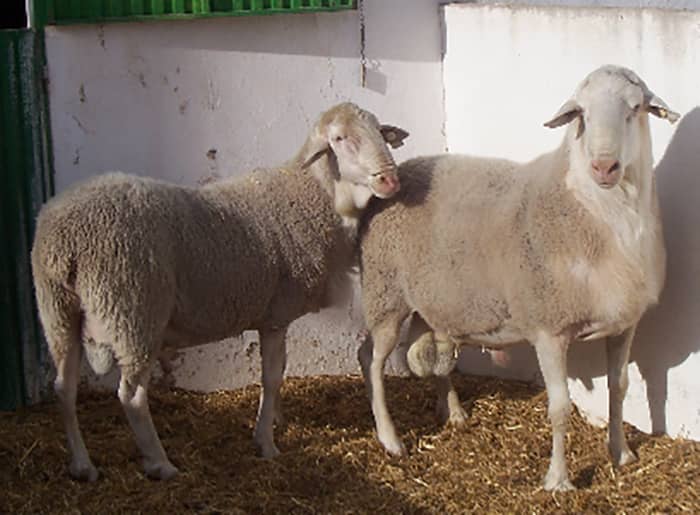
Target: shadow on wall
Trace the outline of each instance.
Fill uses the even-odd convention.
[[[700,107],[696,107],[682,118],[662,159],[656,167],[657,187],[662,214],[667,255],[666,283],[658,305],[650,310],[639,325],[631,353],[631,362],[636,362],[646,385],[652,432],[666,433],[666,409],[669,370],[685,362],[691,354],[700,352],[700,325],[697,320],[700,313],[700,233],[697,229],[700,224]],[[592,389],[592,378],[606,375],[605,346],[594,343],[596,350],[592,352],[588,344],[574,344],[569,354],[569,376],[580,379],[588,389]]]
[[[640,326],[632,352],[632,358],[637,364],[647,384],[647,391],[653,432],[666,432],[666,413],[665,408],[668,391],[668,373],[670,369],[684,362],[691,354],[700,352],[700,324],[697,319],[700,314],[700,236],[700,131],[700,107],[695,107],[682,118],[663,158],[656,167],[657,183],[664,225],[664,233],[667,251],[667,273],[665,287],[658,306],[645,317]]]

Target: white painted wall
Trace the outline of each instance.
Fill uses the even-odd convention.
[[[700,13],[630,9],[512,8],[462,5],[445,7],[446,47],[444,74],[447,143],[450,151],[506,157],[524,162],[559,145],[564,131],[546,129],[542,125],[570,95],[583,77],[601,64],[614,63],[632,67],[660,97],[684,116],[674,127],[658,119],[651,120],[655,162],[668,254],[667,284],[659,306],[647,315],[640,326],[632,353],[631,382],[625,405],[626,418],[641,429],[700,439],[700,325],[697,321],[700,308],[700,233],[696,229],[700,220]],[[578,344],[570,351],[570,384],[576,404],[595,421],[603,421],[607,412],[604,345]],[[519,348],[512,368],[497,370],[475,350],[465,351],[460,361],[463,370],[531,379],[538,376],[534,353],[527,348]]]
[[[210,177],[245,173],[255,167],[280,164],[296,152],[318,114],[337,102],[351,100],[375,112],[384,121],[404,127],[412,134],[405,147],[396,152],[397,161],[418,154],[444,151],[441,63],[441,38],[437,1],[374,0],[365,2],[366,26],[367,88],[360,87],[359,17],[356,11],[327,14],[280,15],[188,21],[49,27],[47,31],[51,115],[57,191],[103,171],[116,169],[191,185]],[[290,374],[358,372],[355,354],[362,325],[357,299],[349,305],[308,317],[293,325],[288,340]],[[186,351],[176,373],[180,386],[205,390],[240,386],[259,379],[257,347],[250,338],[246,344],[236,339],[221,344],[204,346]],[[216,159],[207,158],[209,149],[216,149]]]

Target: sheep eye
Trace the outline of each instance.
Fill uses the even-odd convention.
[[[343,140],[345,138],[342,136],[337,136],[334,138],[335,142],[339,142]]]
[[[638,113],[641,106],[640,105],[639,103],[632,108],[631,114],[627,115],[626,120],[628,122],[630,122],[633,118]]]

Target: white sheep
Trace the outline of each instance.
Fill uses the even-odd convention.
[[[236,335],[247,329],[258,329],[261,335],[262,391],[254,438],[264,458],[277,455],[272,426],[281,419],[279,392],[285,365],[285,335],[288,324],[303,314],[322,308],[330,298],[328,288],[350,270],[355,251],[356,219],[372,195],[385,199],[400,190],[395,165],[386,143],[399,147],[408,133],[398,128],[379,124],[374,115],[346,102],[323,113],[297,156],[281,168],[256,170],[247,176],[219,181],[200,188],[190,188],[118,173],[100,176],[59,195],[44,206],[39,215],[32,255],[32,267],[40,317],[57,371],[55,387],[66,428],[71,460],[69,470],[73,477],[94,482],[98,474],[89,457],[78,426],[75,404],[82,350],[97,373],[105,373],[115,361],[121,372],[119,397],[144,458],[144,469],[150,477],[166,479],[178,472],[167,457],[152,422],[147,401],[147,388],[151,369],[162,347],[192,346]]]
[[[358,353],[370,392],[378,439],[391,454],[405,453],[387,409],[382,376],[385,359],[396,345],[400,324],[414,311],[419,347],[445,341],[444,350],[416,349],[409,357],[423,375],[429,375],[437,362],[445,373],[454,345],[471,344],[498,349],[524,340],[534,345],[546,386],[553,433],[552,459],[543,484],[547,490],[571,490],[565,456],[564,439],[570,406],[566,366],[567,346],[574,340],[588,341],[607,337],[608,373],[610,400],[609,449],[616,466],[636,459],[626,442],[622,427],[622,404],[627,386],[627,361],[636,326],[646,309],[657,302],[665,278],[665,252],[652,163],[651,142],[647,112],[674,122],[680,117],[655,96],[632,70],[607,65],[592,72],[546,126],[556,127],[572,122],[559,148],[524,165],[502,160],[450,155],[412,159],[398,166],[403,191],[385,203],[376,203],[367,212],[360,245],[364,310],[371,335]],[[463,420],[464,414],[448,377],[438,377],[439,407],[453,421]]]

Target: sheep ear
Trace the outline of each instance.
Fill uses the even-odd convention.
[[[385,141],[393,148],[397,148],[403,145],[403,140],[409,136],[408,132],[398,127],[389,125],[381,125],[380,131]]]
[[[569,123],[581,115],[582,109],[575,100],[571,99],[566,102],[550,120],[544,123],[544,126],[551,128],[555,128]]]
[[[680,118],[680,114],[671,110],[663,100],[652,93],[650,99],[646,103],[645,110],[651,114],[660,118],[667,119],[671,123],[675,123]]]
[[[303,163],[301,167],[303,169],[307,168],[324,155],[331,152],[330,146],[327,140],[320,134],[316,133],[311,141],[307,144],[306,148],[307,152]]]
[[[305,160],[301,167],[303,169],[307,168],[324,155],[330,152],[330,148],[326,146],[326,148],[319,150],[311,155],[310,157]]]

